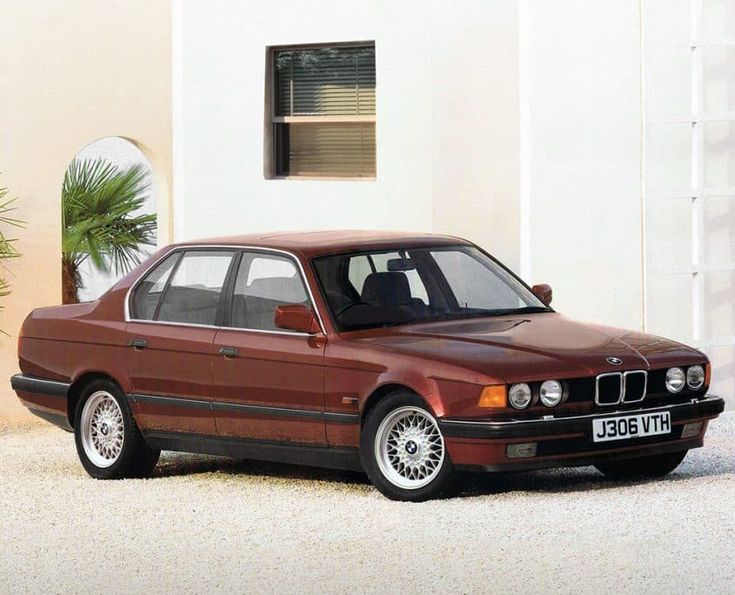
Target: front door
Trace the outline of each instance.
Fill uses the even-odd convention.
[[[291,256],[267,251],[244,251],[241,256],[223,319],[223,326],[216,334],[214,345],[217,356],[213,371],[213,392],[216,423],[220,436],[246,439],[318,445],[326,445],[324,414],[324,338],[277,329],[274,324],[275,306],[290,304],[312,305],[298,264]]]
[[[129,306],[131,318],[126,327],[130,346],[126,361],[133,392],[131,397],[137,422],[143,431],[170,432],[209,435],[217,435],[212,402],[211,384],[213,365],[218,356],[214,343],[218,318],[221,314],[222,291],[235,250],[191,249],[175,251],[158,265],[134,288]]]

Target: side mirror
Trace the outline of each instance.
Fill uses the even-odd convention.
[[[275,309],[274,320],[275,326],[281,329],[289,330],[313,334],[317,334],[321,330],[314,312],[303,304],[277,306]]]
[[[553,294],[551,286],[547,284],[539,284],[532,287],[532,291],[534,294],[544,305],[549,306],[552,301]]]

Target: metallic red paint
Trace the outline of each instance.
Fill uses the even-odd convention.
[[[423,398],[437,419],[522,420],[602,413],[591,400],[563,403],[551,411],[538,404],[525,411],[478,408],[479,394],[485,385],[586,377],[622,369],[607,362],[609,356],[624,360],[624,368],[649,370],[708,363],[705,354],[678,343],[646,334],[575,322],[554,312],[412,325],[336,333],[310,264],[311,257],[361,249],[464,244],[470,243],[450,236],[350,231],[259,235],[211,239],[164,248],[93,303],[35,309],[24,323],[19,344],[19,363],[24,376],[74,385],[89,373],[103,373],[115,380],[130,398],[137,424],[144,430],[339,447],[359,447],[361,417],[377,397],[396,388],[408,388]],[[304,327],[302,313],[282,309],[279,326],[294,328],[293,320],[310,333],[264,332],[180,324],[127,321],[125,300],[129,290],[151,264],[169,251],[190,246],[254,247],[290,252],[300,263],[320,317]],[[454,464],[489,468],[512,463],[505,457],[506,444],[528,439],[450,437],[445,441]],[[69,400],[18,389],[18,396],[32,410],[66,417]],[[545,458],[543,464],[572,464],[590,453],[584,450]],[[560,440],[558,435],[533,437],[533,441]],[[550,286],[536,290],[550,300]],[[145,347],[133,347],[134,341],[145,341]],[[566,437],[582,438],[578,432]]]

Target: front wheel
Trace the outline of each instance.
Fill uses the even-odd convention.
[[[422,400],[416,395],[407,391],[398,391],[383,398],[368,415],[364,424],[361,437],[361,457],[363,466],[371,481],[382,494],[394,500],[419,502],[446,495],[453,482],[453,467],[445,445],[443,436],[435,419]]]
[[[86,471],[95,479],[114,479],[128,477],[147,477],[155,467],[161,452],[152,448],[146,443],[137,426],[122,391],[113,383],[105,380],[97,380],[86,386],[78,405],[75,417],[75,440],[79,458]]]
[[[678,452],[656,455],[597,464],[594,466],[609,479],[620,480],[639,478],[650,478],[663,477],[678,467],[685,457],[688,451],[684,450]]]

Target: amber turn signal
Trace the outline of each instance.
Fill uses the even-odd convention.
[[[489,408],[502,408],[507,407],[507,389],[506,385],[491,385],[483,388],[478,403],[478,407]]]
[[[705,365],[705,376],[704,385],[705,387],[709,387],[711,378],[711,363],[707,362]]]

